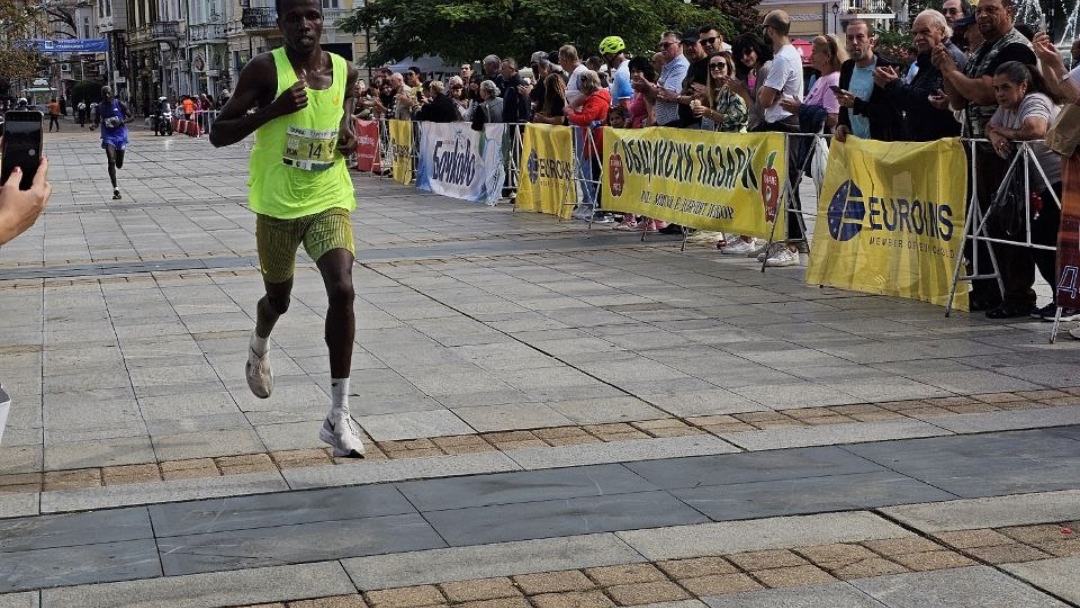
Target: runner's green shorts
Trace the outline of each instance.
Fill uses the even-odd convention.
[[[260,214],[256,218],[256,237],[260,266],[264,281],[273,284],[286,282],[294,276],[296,254],[301,243],[312,260],[318,261],[324,254],[334,249],[346,249],[355,256],[355,248],[349,210],[342,208],[331,208],[316,214],[290,219],[282,219]]]

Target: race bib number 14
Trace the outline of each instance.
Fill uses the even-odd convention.
[[[314,171],[323,171],[333,166],[338,130],[331,130],[321,131],[293,126],[289,126],[282,160],[283,164],[303,170]]]

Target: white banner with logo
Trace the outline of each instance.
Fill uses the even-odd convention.
[[[503,148],[505,124],[486,124],[484,131],[474,131],[468,123],[419,123],[421,131],[417,183],[418,189],[446,196],[494,205],[500,197],[506,176],[504,167]]]

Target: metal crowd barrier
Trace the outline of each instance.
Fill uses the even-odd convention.
[[[992,211],[982,209],[974,186],[969,194],[963,238],[972,244],[969,260],[962,256],[957,257],[946,317],[951,313],[951,301],[960,282],[978,279],[996,279],[1002,292],[1004,286],[992,248],[988,248],[990,270],[979,252],[979,243],[1015,246],[1046,251],[1056,251],[1056,246],[1033,243],[1031,235],[1031,192],[1049,191],[1052,199],[1043,203],[1061,205],[1060,199],[1050,183],[1044,170],[1037,162],[1022,162],[1034,159],[1033,142],[1014,142],[1018,150],[1009,164],[1009,171],[999,190],[1009,187],[1009,176],[1022,171],[1024,186],[1023,200],[1024,236],[1023,240],[1013,240],[989,235],[988,224]],[[601,193],[606,163],[600,162],[595,168],[585,154],[588,148],[595,148],[594,130],[572,127],[575,133],[573,158],[574,176],[572,190],[565,194],[563,207],[604,210]],[[797,220],[802,230],[801,240],[809,249],[810,241],[805,218],[818,218],[817,205],[802,206],[798,202],[797,193],[821,141],[831,142],[831,135],[787,133],[785,137],[786,150],[794,150],[797,140],[810,139],[811,153],[797,160],[789,151],[787,160],[789,177],[785,182],[782,211]],[[510,151],[506,158],[507,188],[514,189],[519,182],[523,168],[520,163],[525,123],[507,124],[508,139],[503,148]],[[389,136],[389,118],[379,117],[379,154],[381,170],[377,175],[381,178],[389,177],[396,153]],[[973,186],[978,178],[975,154],[976,145],[988,143],[985,139],[965,139],[961,142],[969,149],[969,183]],[[415,172],[423,123],[415,122],[413,126],[412,166]],[[778,235],[774,233],[769,236],[767,245],[788,240],[786,235]],[[1060,309],[1051,332],[1051,342],[1056,338],[1060,322]],[[585,220],[591,229],[593,214],[589,213]],[[971,265],[971,272],[965,275],[965,261]],[[682,247],[685,247],[687,231],[684,226]],[[209,128],[216,117],[216,110],[210,119]],[[1037,175],[1031,175],[1032,165],[1037,171]],[[645,240],[646,232],[642,230],[641,239]]]

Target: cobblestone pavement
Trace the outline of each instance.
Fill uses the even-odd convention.
[[[539,215],[426,195],[384,179],[356,174],[357,333],[351,406],[369,449],[362,461],[332,459],[316,432],[328,405],[328,369],[321,328],[326,300],[314,264],[301,255],[293,305],[271,337],[276,392],[267,401],[251,397],[241,374],[259,288],[252,217],[245,204],[246,149],[214,150],[203,140],[135,133],[114,202],[95,134],[66,125],[64,134],[46,136],[55,196],[36,227],[0,252],[0,380],[14,400],[0,449],[0,606],[204,606],[553,608],[779,606],[1059,606],[1080,604],[1075,578],[1080,569],[1080,342],[1048,344],[1049,324],[1025,320],[1005,324],[920,303],[805,285],[800,268],[770,269],[661,236],[640,237]]]

